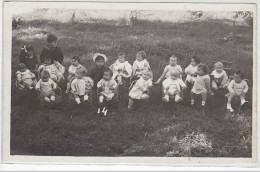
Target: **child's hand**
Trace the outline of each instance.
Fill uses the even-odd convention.
[[[156,85],[160,84],[160,80],[159,80],[154,83]]]
[[[55,91],[58,89],[55,87],[52,89]]]

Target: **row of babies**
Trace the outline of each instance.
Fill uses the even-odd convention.
[[[79,98],[84,92],[88,93],[91,87],[102,89],[99,101],[102,102],[104,98],[110,100],[114,95],[114,91],[118,83],[120,86],[122,83],[122,79],[132,77],[138,80],[129,92],[129,104],[128,108],[131,109],[134,99],[145,99],[149,98],[149,88],[153,85],[152,81],[153,77],[149,63],[146,59],[146,55],[144,51],[141,51],[136,54],[136,59],[133,66],[125,59],[126,53],[120,53],[115,63],[110,66],[110,68],[106,68],[105,63],[107,61],[107,57],[103,54],[95,54],[93,60],[95,63],[95,67],[90,72],[88,77],[84,76],[86,70],[80,63],[80,59],[76,56],[72,58],[70,66],[68,70],[69,73],[67,83],[67,93],[71,91],[74,95],[77,103],[81,103]],[[171,95],[175,97],[175,101],[183,100],[180,95],[181,88],[185,88],[187,84],[192,86],[191,95],[191,104],[194,104],[194,94],[201,94],[202,98],[201,106],[205,106],[207,95],[212,93],[211,88],[216,90],[219,88],[227,88],[230,94],[228,98],[227,110],[233,111],[230,104],[235,95],[241,97],[241,104],[245,104],[245,100],[244,96],[248,89],[247,83],[243,79],[243,75],[241,71],[237,71],[232,81],[229,81],[226,73],[223,69],[223,65],[221,62],[217,62],[214,66],[214,70],[212,73],[214,79],[212,83],[212,88],[210,85],[209,70],[207,66],[201,63],[199,57],[194,57],[191,59],[191,63],[185,70],[186,75],[185,84],[182,80],[182,68],[177,63],[178,58],[174,55],[169,58],[169,65],[166,66],[162,74],[155,84],[159,84],[164,78],[163,85],[163,89],[164,93],[163,100],[168,102]],[[64,76],[65,68],[57,61],[52,61],[53,57],[46,56],[42,65],[40,65],[38,71],[42,73],[41,78],[36,85],[36,89],[44,92],[41,85],[46,86],[54,82],[60,83]],[[29,74],[29,71],[24,64],[20,64],[17,74],[18,84],[22,87],[33,88],[34,82],[27,82],[30,80],[25,73]],[[45,101],[54,100],[53,92],[47,90],[49,98],[44,94]],[[81,86],[83,78],[86,84],[85,89]],[[50,79],[46,80],[42,78],[48,78],[46,71],[48,71]],[[88,100],[88,94],[85,93],[84,100]],[[33,77],[32,72],[31,75]]]

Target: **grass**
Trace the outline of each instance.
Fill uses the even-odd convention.
[[[224,121],[225,108],[216,109],[204,115],[184,104],[180,105],[177,109],[168,109],[161,102],[161,86],[156,86],[152,89],[151,104],[129,113],[124,105],[120,106],[117,114],[102,118],[95,116],[94,109],[80,108],[74,107],[65,102],[55,109],[49,109],[43,110],[38,108],[34,97],[30,98],[30,104],[18,104],[15,99],[14,85],[12,85],[11,142],[11,154],[49,155],[70,156],[171,156],[180,157],[184,156],[211,157],[251,157],[251,148],[252,126],[251,109],[245,111],[245,121]],[[179,59],[179,64],[184,68],[189,64],[191,55],[200,56],[203,62],[211,66],[214,60],[225,60],[233,62],[232,69],[240,69],[244,71],[246,77],[252,81],[252,70],[253,47],[253,33],[252,28],[245,26],[234,26],[226,24],[223,20],[196,21],[184,23],[171,23],[156,21],[142,21],[137,25],[133,26],[117,25],[112,25],[107,22],[97,23],[81,23],[69,24],[45,20],[28,22],[17,30],[13,31],[12,44],[12,73],[16,73],[19,57],[19,50],[25,43],[34,45],[35,52],[39,55],[42,48],[46,43],[47,33],[52,32],[59,37],[59,44],[65,56],[64,66],[68,67],[70,58],[75,55],[82,56],[82,63],[89,69],[93,66],[92,55],[97,52],[104,53],[108,56],[108,65],[115,61],[118,52],[123,51],[127,54],[128,62],[133,63],[137,51],[143,50],[148,54],[147,58],[151,65],[155,80],[159,77],[167,63],[167,59],[173,52]],[[231,32],[240,37],[230,42],[222,42],[221,38],[229,34]],[[248,95],[250,100],[251,91]],[[186,146],[183,141],[187,142]]]

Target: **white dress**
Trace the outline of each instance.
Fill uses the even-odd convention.
[[[141,96],[145,93],[143,92],[149,88],[149,87],[153,86],[152,81],[151,79],[147,80],[144,80],[141,76],[141,78],[137,80],[137,81],[130,91],[129,93],[129,97],[131,97],[133,99],[141,99]],[[142,86],[143,90],[141,88]]]
[[[186,86],[184,82],[180,79],[179,78],[175,80],[171,79],[172,78],[168,78],[164,80],[162,84],[164,89],[164,93],[166,93],[167,90],[166,89],[168,86],[169,88],[168,92],[172,95],[177,91],[181,92],[179,91],[181,91],[181,87],[185,87]]]
[[[23,80],[23,82],[28,84],[31,85],[36,82],[35,81],[35,80],[32,79],[36,77],[35,76],[34,74],[30,72],[31,71],[27,69],[27,70],[23,72],[19,71],[16,72],[17,80],[18,84],[19,82],[19,81]],[[19,85],[19,86],[23,88],[23,85]]]
[[[63,75],[65,71],[65,67],[63,67],[59,62],[57,66],[55,64],[45,65],[45,64],[40,66],[38,71],[47,70],[50,74],[51,78],[56,81],[58,78],[63,77]]]
[[[115,63],[110,66],[110,68],[113,72],[112,80],[113,79],[114,79],[119,75],[121,75],[126,78],[130,77],[132,74],[132,68],[131,64],[127,61],[126,61],[122,63],[121,63],[117,60]]]
[[[195,67],[190,64],[185,70],[185,73],[190,73],[188,74],[187,75],[185,82],[186,81],[190,83],[194,83],[197,77],[195,74],[197,72],[198,66],[195,66]]]
[[[81,79],[77,79],[79,78],[74,79],[71,84],[72,93],[75,93],[80,96],[86,95],[85,94],[90,92],[91,88],[92,88],[94,83],[92,79],[88,77],[84,77]]]
[[[176,72],[180,73],[180,78],[181,76],[183,71],[182,70],[181,66],[177,65],[175,66],[167,65],[164,70],[165,73],[166,71],[166,73],[165,77],[168,78],[171,76],[171,72]]]
[[[115,80],[113,79],[112,79],[108,81],[107,81],[103,79],[101,79],[97,84],[97,88],[102,88],[101,94],[105,96],[106,97],[110,96],[109,95],[113,93],[113,89],[112,91],[111,88],[114,89],[117,87],[117,84]]]
[[[141,61],[135,60],[133,64],[133,74],[134,72],[133,76],[141,77],[143,72],[146,70],[151,70],[149,63],[146,59],[145,59]]]

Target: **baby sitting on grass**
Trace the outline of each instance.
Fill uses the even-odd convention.
[[[48,71],[47,70],[43,70],[41,73],[41,78],[37,83],[35,87],[36,90],[40,92],[40,96],[43,97],[44,101],[46,102],[55,101],[55,90],[57,89],[57,85],[50,77],[50,75]]]
[[[175,101],[178,102],[182,100],[181,95],[180,97],[181,88],[186,88],[186,86],[184,82],[179,78],[180,74],[176,71],[170,73],[170,78],[165,79],[162,84],[163,86],[163,90],[164,94],[163,101],[165,102],[169,102],[170,96],[175,96]]]
[[[74,96],[75,100],[77,104],[80,104],[81,102],[80,98],[84,97],[83,98],[83,100],[84,102],[89,100],[89,96],[91,91],[94,84],[94,81],[89,77],[85,76],[87,72],[87,70],[83,68],[78,68],[76,71],[75,76],[77,77],[72,81],[71,86],[71,91]]]
[[[24,63],[20,63],[19,65],[19,69],[16,73],[17,82],[17,86],[18,88],[32,90],[34,87],[36,83],[35,76],[29,69],[27,69],[26,65]]]

